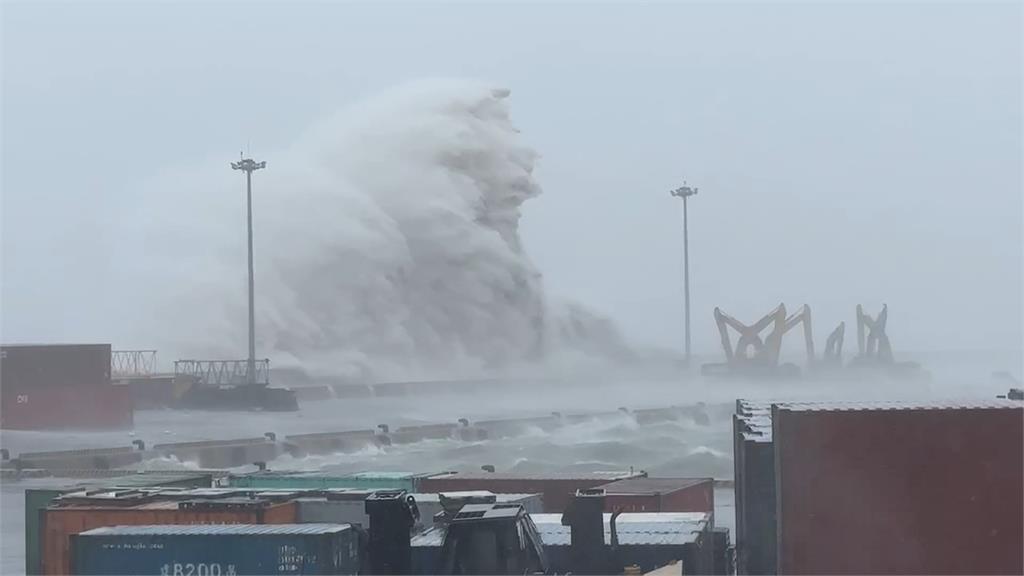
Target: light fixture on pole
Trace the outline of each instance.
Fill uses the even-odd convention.
[[[248,350],[247,383],[253,386],[256,382],[255,361],[254,295],[253,246],[252,201],[252,173],[256,170],[263,169],[266,165],[265,161],[257,162],[250,158],[244,158],[240,152],[240,161],[231,163],[232,169],[246,172],[247,196],[248,248]]]
[[[669,193],[674,197],[681,198],[683,202],[684,246],[684,289],[685,311],[685,357],[687,366],[689,366],[691,361],[691,331],[690,308],[689,268],[688,257],[688,222],[687,199],[691,196],[697,195],[698,191],[696,187],[690,188],[684,181],[684,186],[674,189]]]

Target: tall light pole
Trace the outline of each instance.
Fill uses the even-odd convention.
[[[688,222],[687,199],[691,196],[697,195],[698,191],[696,187],[691,188],[684,182],[683,186],[673,190],[669,193],[674,197],[681,198],[683,202],[684,246],[684,288],[685,310],[685,357],[687,366],[689,366],[691,361],[691,331],[690,308],[689,270],[688,257]]]
[[[254,297],[253,246],[252,201],[252,190],[251,186],[252,172],[266,167],[266,161],[257,162],[250,158],[243,158],[240,152],[240,161],[230,163],[233,170],[242,170],[246,173],[248,221],[248,350],[247,383],[251,385],[256,384],[255,361]]]

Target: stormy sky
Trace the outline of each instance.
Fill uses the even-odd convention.
[[[274,154],[331,114],[405,82],[426,78],[469,78],[512,89],[508,109],[523,141],[540,154],[534,175],[544,192],[524,205],[520,234],[549,294],[576,301],[612,318],[635,344],[679,349],[683,331],[681,209],[667,192],[685,180],[701,189],[689,207],[695,351],[716,354],[718,339],[710,311],[716,305],[750,322],[779,303],[813,306],[818,343],[842,319],[852,328],[856,303],[873,312],[887,302],[892,345],[901,350],[1022,349],[1022,11],[1019,3],[905,4],[502,4],[84,3],[4,3],[2,10],[2,271],[0,330],[3,341],[112,341],[120,348],[149,348],[144,334],[161,332],[143,276],[153,269],[175,270],[175,258],[136,249],[140,224],[152,218],[154,188],[166,196],[158,205],[172,222],[217,222],[227,234],[244,235],[243,213],[174,190],[179,175],[222,163],[226,178],[210,189],[242,204],[242,181],[226,165],[244,149],[275,167]],[[229,272],[244,299],[244,253],[239,253]],[[182,292],[201,279],[185,277]]]

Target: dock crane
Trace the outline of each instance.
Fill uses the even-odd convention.
[[[710,363],[702,366],[702,373],[709,376],[732,375],[773,376],[795,376],[799,374],[799,368],[791,364],[779,364],[782,340],[786,333],[794,328],[799,324],[803,325],[805,346],[808,362],[813,365],[815,356],[811,311],[809,306],[805,305],[789,316],[784,304],[780,303],[777,307],[753,324],[748,325],[743,323],[716,307],[714,313],[726,359],[725,363]],[[730,336],[729,327],[739,334],[734,350]],[[763,338],[761,334],[772,328]]]

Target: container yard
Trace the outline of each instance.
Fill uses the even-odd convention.
[[[372,518],[365,501],[376,494],[399,489],[417,501],[417,516],[409,527],[410,571],[425,570],[423,562],[440,561],[439,541],[461,506],[517,506],[534,522],[546,561],[564,569],[574,556],[563,548],[549,520],[566,516],[578,494],[599,489],[606,523],[618,513],[624,521],[673,524],[672,515],[697,514],[706,525],[708,546],[717,551],[708,560],[682,554],[684,535],[656,537],[649,544],[621,545],[614,561],[648,570],[701,562],[701,573],[767,574],[820,571],[843,556],[836,550],[823,559],[803,553],[786,561],[808,563],[780,569],[793,530],[805,542],[808,505],[819,511],[823,501],[847,501],[826,489],[830,481],[790,487],[787,478],[813,478],[838,471],[807,468],[827,462],[825,449],[840,466],[841,438],[858,439],[849,449],[863,452],[872,437],[859,428],[899,431],[907,442],[895,451],[930,445],[931,460],[948,463],[972,453],[982,460],[964,461],[960,469],[990,469],[989,477],[975,472],[934,486],[933,492],[916,489],[899,494],[908,502],[919,496],[946,501],[946,507],[928,507],[935,515],[915,516],[920,509],[903,505],[907,521],[944,524],[961,494],[998,534],[1017,535],[1021,527],[992,502],[1014,503],[1006,488],[1020,477],[1020,463],[1008,456],[1017,447],[1005,440],[1021,427],[1022,402],[992,397],[985,401],[914,401],[736,400],[731,403],[628,408],[506,417],[452,418],[451,423],[409,423],[350,431],[286,434],[270,432],[258,437],[182,442],[75,450],[16,452],[4,465],[5,508],[12,486],[23,485],[24,523],[16,527],[23,539],[19,570],[34,574],[75,573],[72,535],[112,526],[150,526],[328,524],[372,530]],[[667,431],[713,446],[726,446],[729,466],[711,478],[667,476],[663,465],[629,469],[625,462],[641,463],[636,454],[657,455],[655,448],[680,448],[661,439]],[[567,447],[601,446],[602,438],[626,439],[630,443],[617,464],[589,465],[589,472],[569,472],[553,461],[545,471],[515,470],[501,454],[529,455],[538,459]],[[912,474],[902,478],[892,461],[913,462],[903,454],[876,464],[884,473],[866,486],[913,486],[924,480]],[[959,553],[958,570],[981,566],[1016,569],[994,551],[1006,549],[996,537],[981,562]],[[781,437],[796,443],[798,472],[787,472],[792,457],[782,455]],[[962,447],[987,444],[991,449],[940,453],[956,437]],[[946,564],[900,564],[900,571],[934,572]],[[852,508],[830,522],[844,533],[855,517]],[[700,451],[682,465],[689,470],[708,470]],[[977,500],[978,487],[962,492],[967,477],[986,489],[992,500]],[[851,558],[847,573],[885,565],[879,556],[867,568]],[[315,436],[349,439],[339,444],[301,443]],[[806,415],[846,417],[850,421],[800,421]],[[870,460],[863,455],[855,458],[867,483]],[[780,428],[792,420],[816,430]],[[922,413],[942,421],[901,420]],[[169,471],[138,472],[153,465],[176,467]],[[814,536],[821,537],[827,529],[815,522]],[[457,431],[472,428],[485,432],[461,436]],[[457,470],[437,471],[425,466],[453,467]],[[840,483],[840,490],[848,495],[853,487]],[[369,563],[371,547],[360,554]],[[224,464],[204,471],[199,465]],[[460,453],[473,450],[472,461]]]
[[[532,473],[493,471],[411,472],[358,470],[346,473],[277,470],[135,473],[140,460],[123,454],[142,454],[147,462],[167,458],[159,452],[95,449],[18,455],[23,464],[52,464],[52,470],[21,468],[21,482],[30,482],[35,470],[52,476],[89,474],[85,469],[104,457],[106,479],[67,481],[63,487],[24,490],[25,571],[34,574],[75,573],[72,535],[112,526],[328,524],[373,529],[365,501],[375,494],[397,489],[417,502],[417,517],[409,529],[412,573],[427,573],[423,563],[438,561],[447,523],[465,505],[518,506],[533,520],[548,561],[563,569],[572,561],[554,520],[567,514],[578,494],[599,489],[605,524],[621,513],[619,560],[651,570],[675,562],[717,572],[746,574],[815,573],[841,565],[843,573],[878,572],[935,573],[954,565],[957,572],[1013,572],[1019,568],[1006,552],[1021,533],[1020,517],[1013,514],[1022,475],[1019,443],[1024,403],[993,398],[987,401],[964,402],[736,400],[733,405],[734,474],[725,479],[656,477],[644,470]],[[656,412],[650,409],[525,418],[521,421],[556,433],[560,427],[592,426],[606,418],[617,424],[627,416],[641,428],[677,424],[696,425],[690,409],[679,407]],[[843,561],[845,547],[825,553],[830,542],[853,542],[862,533],[837,537],[874,521],[869,493],[883,499],[876,505],[901,510],[902,524],[891,535],[875,524],[863,545],[879,551],[868,560],[856,554]],[[682,553],[684,535],[658,537],[647,523],[670,527],[678,514],[699,516],[707,527],[702,540],[719,542],[719,555],[700,560]],[[471,446],[495,441],[436,436],[437,425],[422,425],[423,438],[410,444],[433,450],[460,444]],[[515,419],[478,421],[502,442],[517,441]],[[987,528],[968,535],[926,531],[920,522],[933,527],[952,525],[954,516]],[[241,446],[279,442],[269,438],[202,443],[202,449],[233,453]],[[957,550],[955,558],[943,559],[936,551],[912,560],[898,552],[907,548],[909,533],[918,549]],[[652,540],[644,545],[627,538],[626,533],[640,525]],[[820,537],[821,557],[789,542],[805,542]],[[866,448],[894,434],[902,441],[886,443],[892,454]],[[886,560],[877,537],[900,543]],[[725,422],[718,407],[704,407],[718,427]],[[985,553],[975,557],[956,547],[967,542]],[[939,472],[955,460],[964,476]],[[915,464],[917,457],[937,464],[931,472]],[[295,458],[284,448],[274,463]],[[855,488],[866,493],[850,500]]]

